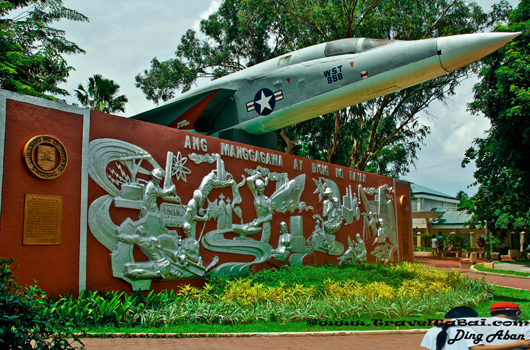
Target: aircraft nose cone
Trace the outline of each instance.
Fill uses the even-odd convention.
[[[518,32],[516,33],[490,33],[468,34],[455,36],[441,37],[437,39],[437,49],[440,56],[440,62],[442,66],[446,71],[450,72],[465,66],[486,56],[504,45],[522,33]]]

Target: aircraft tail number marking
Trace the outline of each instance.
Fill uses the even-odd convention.
[[[323,71],[324,76],[327,80],[328,84],[330,84],[334,82],[336,82],[343,79],[342,69],[342,65],[341,65],[331,69]]]

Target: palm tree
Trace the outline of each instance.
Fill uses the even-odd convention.
[[[95,74],[94,76],[89,78],[86,90],[83,84],[79,84],[77,90],[75,90],[77,98],[84,107],[87,107],[91,110],[99,111],[107,113],[111,113],[119,111],[125,112],[125,103],[129,102],[125,95],[115,96],[120,88],[121,87],[112,80],[106,79],[99,74]]]

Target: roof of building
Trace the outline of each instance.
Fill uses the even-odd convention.
[[[466,222],[470,220],[472,216],[467,210],[459,210],[459,208],[450,208],[448,209],[441,209],[444,210],[442,215],[436,219],[433,220],[432,224],[437,225],[462,225]]]
[[[455,196],[450,196],[441,192],[424,187],[413,183],[412,182],[410,186],[411,188],[411,195],[413,196],[422,195],[420,194],[435,196],[456,200],[458,200]]]

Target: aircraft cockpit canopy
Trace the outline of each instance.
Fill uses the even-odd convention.
[[[397,40],[362,38],[349,38],[347,39],[341,39],[305,48],[293,53],[280,57],[277,61],[277,66],[285,66],[305,62],[309,62],[326,57],[330,57],[349,54],[353,54],[367,51],[386,45],[396,42]]]
[[[359,51],[357,48],[358,43],[360,39],[358,38],[354,38],[350,39],[346,39],[333,41],[326,44],[324,52],[326,56],[331,56],[347,54],[353,54]]]
[[[366,51],[382,46],[390,44],[395,42],[395,40],[381,39],[377,39],[365,38],[362,44],[362,52]]]
[[[350,39],[345,39],[333,41],[326,44],[324,52],[325,56],[332,56],[357,53],[366,51],[382,46],[390,44],[394,42],[393,40],[381,39],[359,38],[352,38]]]

